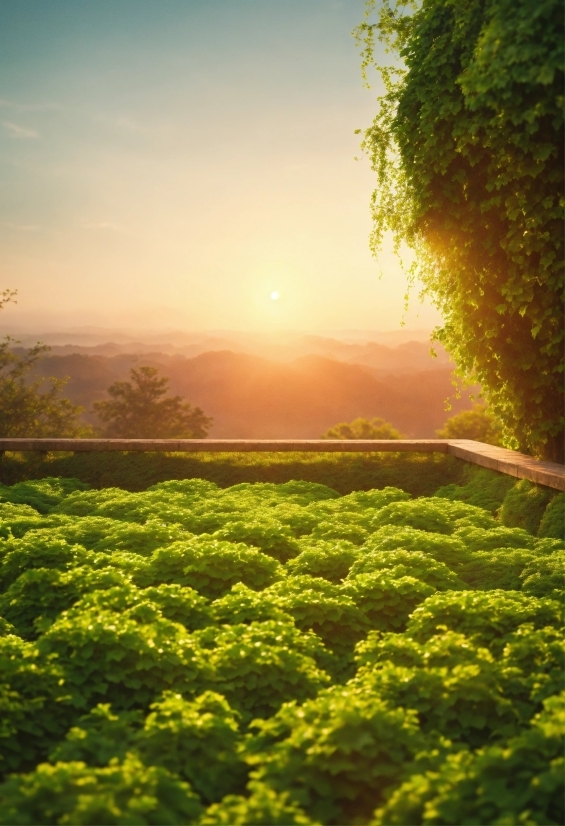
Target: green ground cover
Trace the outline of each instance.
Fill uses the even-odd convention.
[[[47,477],[0,487],[0,824],[391,824],[563,824],[565,705],[563,686],[563,494],[481,470],[463,471],[458,463],[436,485],[442,463],[425,457],[420,465],[408,460],[396,473],[413,479],[404,486],[364,484],[347,492],[314,480],[245,481],[226,487],[204,477],[185,478],[119,487],[91,487],[84,478]],[[234,461],[223,474],[273,472],[273,464]],[[351,483],[364,466],[357,457],[338,457],[347,464],[340,478]],[[43,466],[84,459],[80,456],[42,459]],[[276,473],[289,472],[295,457],[274,464]],[[393,465],[374,463],[373,473],[393,473]],[[322,469],[314,462],[301,475]],[[217,458],[207,468],[220,473]]]

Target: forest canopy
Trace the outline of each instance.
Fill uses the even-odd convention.
[[[397,5],[387,0],[368,0],[365,20],[355,32],[362,49],[363,71],[374,65],[374,44],[378,39],[395,58],[391,66],[377,66],[385,83],[385,94],[379,98],[379,112],[362,140],[378,179],[372,202],[372,250],[378,254],[385,232],[392,231],[398,250],[405,242],[417,255],[408,278],[419,277],[443,316],[444,324],[434,335],[454,357],[460,375],[480,383],[491,409],[504,423],[506,444],[545,458],[563,462],[563,204],[563,14],[560,0],[434,0]]]

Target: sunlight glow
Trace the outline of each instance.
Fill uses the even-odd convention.
[[[271,291],[270,297],[273,301],[277,301],[279,299],[279,295],[278,291],[273,291],[272,293]]]

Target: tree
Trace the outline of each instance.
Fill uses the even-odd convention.
[[[4,438],[31,437],[73,437],[90,435],[89,429],[78,421],[83,409],[73,404],[67,399],[59,395],[66,382],[64,379],[49,378],[49,388],[42,391],[44,379],[30,380],[29,375],[42,355],[51,349],[39,343],[30,349],[19,352],[13,348],[18,342],[7,335],[0,343],[0,436]],[[14,300],[16,291],[4,290],[0,295],[0,310],[7,303]]]
[[[329,429],[326,433],[322,435],[321,439],[399,439],[403,438],[402,434],[389,423],[383,419],[378,417],[370,420],[362,418],[358,418],[350,423],[340,423]]]
[[[443,427],[435,432],[438,438],[447,439],[470,439],[497,446],[502,446],[502,426],[491,411],[484,404],[476,403],[472,409],[463,411],[447,419]]]
[[[506,441],[511,446],[557,461],[563,461],[563,348],[564,326],[563,285],[563,12],[561,0],[425,0],[394,6],[394,0],[368,0],[366,20],[355,31],[363,49],[363,71],[372,63],[376,37],[405,64],[380,68],[385,87],[378,114],[362,141],[378,177],[372,204],[374,227],[371,244],[376,254],[386,231],[393,231],[398,250],[404,242],[416,252],[416,262],[408,278],[418,275],[443,316],[445,324],[434,335],[454,357],[460,375],[480,383],[490,407],[503,422]]]
[[[94,408],[102,422],[106,424],[103,435],[112,438],[205,438],[213,420],[206,416],[199,407],[193,408],[179,396],[165,398],[169,381],[168,377],[159,377],[157,369],[144,365],[138,369],[132,368],[130,372],[130,381],[119,381],[110,386],[107,392],[113,399],[94,403]]]

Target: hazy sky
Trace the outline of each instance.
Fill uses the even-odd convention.
[[[19,289],[19,306],[4,311],[2,323],[28,319],[39,324],[99,324],[198,329],[396,329],[401,318],[405,280],[392,255],[382,256],[383,278],[368,248],[370,195],[374,180],[366,160],[354,161],[360,139],[353,131],[371,123],[377,91],[362,88],[357,50],[350,32],[363,16],[362,0],[11,0],[0,0],[0,286]],[[433,309],[420,308],[407,317],[410,327],[432,326],[437,317]]]

